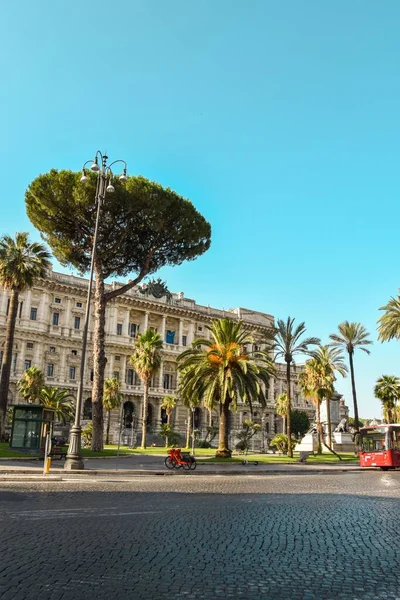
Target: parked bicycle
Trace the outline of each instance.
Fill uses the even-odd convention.
[[[166,457],[164,462],[166,467],[170,469],[176,468],[177,469],[182,468],[186,470],[193,470],[197,467],[195,457],[187,453],[181,453],[181,449],[177,448],[171,448],[168,452],[168,456]]]

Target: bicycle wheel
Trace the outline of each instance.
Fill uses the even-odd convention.
[[[196,461],[193,457],[190,464],[190,470],[195,470],[197,465]]]
[[[183,466],[184,471],[185,470],[190,470],[191,466],[191,462],[187,462],[185,461],[182,466]]]
[[[175,461],[169,456],[167,457],[166,457],[164,462],[166,467],[169,469],[173,469],[176,465]]]

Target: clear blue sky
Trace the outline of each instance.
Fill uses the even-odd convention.
[[[198,302],[222,308],[241,306],[306,321],[308,332],[326,341],[342,320],[358,320],[367,327],[375,341],[378,308],[396,293],[400,283],[399,252],[400,72],[399,2],[368,0],[303,1],[235,0],[120,0],[85,3],[68,0],[3,0],[1,9],[0,62],[2,85],[0,100],[2,181],[0,234],[26,230],[38,237],[25,214],[24,191],[32,178],[54,167],[77,169],[98,149],[107,149],[110,157],[128,160],[130,174],[141,174],[169,186],[190,199],[213,225],[212,249],[195,262],[161,272],[172,291],[183,291]],[[400,343],[374,344],[370,358],[359,351],[355,361],[361,416],[380,416],[380,407],[373,395],[373,383],[382,373],[400,375]],[[340,381],[337,386],[351,407],[350,383]]]

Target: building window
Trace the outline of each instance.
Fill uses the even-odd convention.
[[[182,344],[183,346],[187,346],[187,335],[183,335],[182,338]]]
[[[59,313],[53,313],[53,326],[58,326],[59,324]]]
[[[32,342],[27,342],[27,349],[33,349],[34,347],[34,343]]]
[[[93,382],[94,378],[94,373],[93,368],[90,373],[90,381]]]
[[[23,301],[21,301],[19,307],[19,318],[23,317],[22,316]]]
[[[129,385],[134,385],[134,370],[132,369],[128,369],[126,379],[127,379],[126,383]]]
[[[49,377],[53,377],[54,375],[54,364],[50,363],[47,366],[47,376]]]
[[[61,298],[57,297],[55,297],[54,300],[54,302],[60,304],[61,302]]]
[[[69,372],[69,378],[73,380],[75,379],[76,369],[75,367],[70,367]]]
[[[33,308],[32,306],[30,313],[30,320],[32,320],[36,321],[37,319],[37,308]]]
[[[119,381],[119,373],[118,371],[114,371],[113,373],[113,377]]]
[[[30,368],[31,366],[31,360],[25,360],[25,365],[24,369],[26,370]]]
[[[73,349],[71,352],[73,356],[77,356],[78,353],[77,350]]]
[[[175,331],[169,330],[167,330],[166,335],[166,343],[169,344],[174,344]]]
[[[120,356],[115,356],[115,360],[118,361],[120,361]]]
[[[173,375],[171,374],[164,374],[164,376],[163,385],[164,389],[174,389],[172,388],[173,384]]]
[[[76,307],[78,308],[82,308],[82,302],[76,302]]]
[[[50,353],[55,353],[56,349],[55,347],[51,346],[49,349]]]
[[[198,331],[202,331],[203,327],[202,329],[202,326],[198,326]]]
[[[139,332],[139,325],[135,324],[136,323],[131,323],[130,326],[129,333],[131,338],[137,337],[136,336]]]
[[[74,329],[79,330],[80,328],[80,317],[77,317],[77,315],[74,319]]]
[[[92,402],[91,398],[87,398],[84,402],[83,409],[83,418],[86,419],[92,419]]]
[[[117,325],[117,335],[122,335],[122,325],[123,324],[119,323]]]

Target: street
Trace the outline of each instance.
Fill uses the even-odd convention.
[[[257,599],[400,599],[400,547],[399,543],[400,473],[383,473],[375,471],[354,473],[272,474],[264,476],[238,476],[130,477],[126,475],[72,477],[65,481],[0,482],[0,514],[2,533],[2,559],[0,565],[0,596],[2,600],[17,599],[98,599],[123,598],[161,600],[232,598]]]

